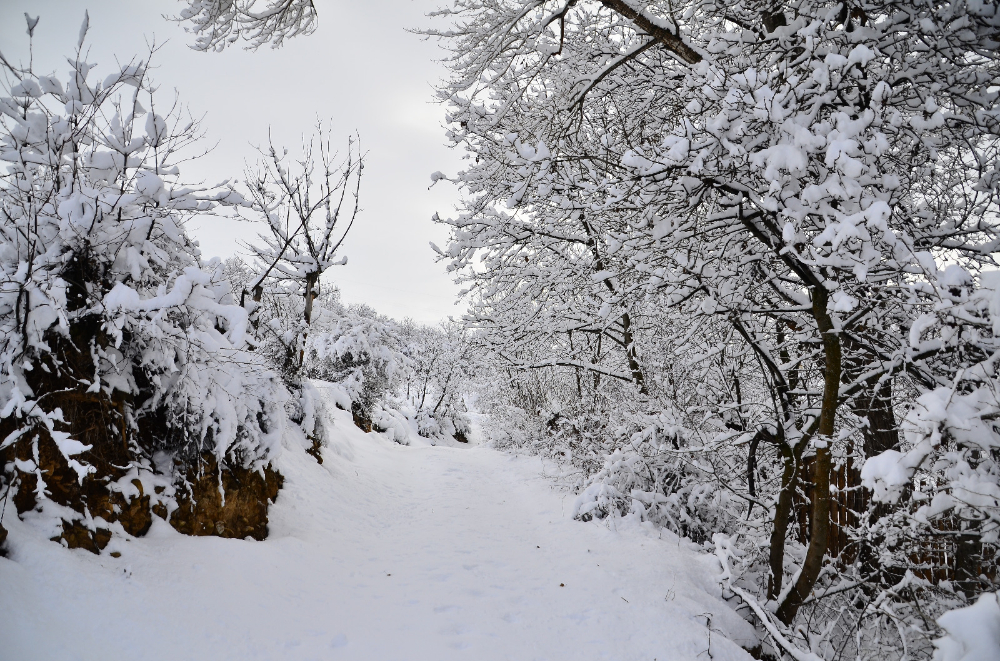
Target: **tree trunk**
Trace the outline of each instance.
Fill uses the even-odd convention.
[[[852,412],[868,423],[863,429],[862,462],[887,450],[899,449],[899,432],[893,408],[893,391],[891,378],[880,382],[878,376],[865,381],[865,389],[855,397],[852,403]],[[847,470],[847,487],[854,495],[848,516],[853,516],[856,522],[866,517],[873,521],[889,514],[894,507],[887,503],[871,503],[871,492],[860,485],[860,470]],[[853,383],[869,368],[874,357],[862,344],[846,334],[842,340],[845,353],[842,383]],[[885,540],[882,534],[858,542],[856,559],[860,562],[863,574],[867,576],[875,576],[884,571],[879,562],[880,549]]]
[[[641,394],[648,395],[648,390],[635,347],[630,315],[626,311],[621,318],[623,338],[622,339],[631,375]],[[607,271],[607,265],[599,253],[595,235],[589,222],[581,216],[581,221],[588,237],[588,245],[594,258],[595,267],[599,271]],[[606,278],[602,281],[612,294],[618,295],[619,291],[613,278]]]
[[[893,408],[893,392],[891,379],[886,379],[880,385],[878,376],[865,381],[865,390],[854,398],[852,409],[857,416],[866,420],[868,424],[863,430],[864,442],[863,446],[864,458],[870,458],[890,449],[898,449],[899,441],[899,433]],[[843,380],[845,384],[856,380],[869,368],[874,357],[862,344],[848,334],[842,340],[845,354],[843,361]]]
[[[899,432],[892,406],[892,382],[888,379],[879,386],[876,379],[872,379],[870,383],[871,390],[859,400],[856,411],[860,415],[866,418],[868,425],[863,431],[864,441],[864,452],[865,458],[870,458],[890,449],[899,449]]]
[[[842,362],[840,341],[828,311],[828,291],[821,285],[813,288],[812,312],[822,339],[825,360],[824,371],[824,387],[819,425],[816,432],[817,437],[812,488],[811,529],[808,549],[798,580],[778,609],[776,616],[786,624],[791,623],[818,579],[829,543],[830,529],[830,477],[832,461],[830,444],[834,434],[842,367]]]
[[[623,339],[626,349],[626,354],[630,370],[633,380],[639,388],[640,395],[648,395],[648,390],[641,367],[639,363],[631,328],[631,319],[628,313],[622,314]]]
[[[968,600],[974,599],[983,589],[980,578],[982,559],[982,547],[980,527],[979,522],[968,522],[969,528],[955,536],[954,556],[955,562],[954,578],[956,585],[965,595]]]
[[[768,584],[768,599],[777,599],[781,592],[784,567],[783,563],[785,542],[792,509],[794,491],[797,474],[797,458],[793,449],[783,442],[781,447],[784,466],[781,484],[781,489],[775,511],[769,550],[769,566],[771,575]]]
[[[320,275],[319,271],[306,274],[305,283],[304,319],[306,327],[300,340],[300,345],[298,355],[298,362],[297,366],[300,370],[304,363],[304,356],[305,344],[308,334],[308,330],[311,324],[313,309],[313,303],[318,294],[316,288]]]

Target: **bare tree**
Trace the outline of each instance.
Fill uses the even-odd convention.
[[[347,264],[346,256],[338,258],[338,253],[359,212],[359,192],[364,163],[358,140],[354,138],[348,140],[347,155],[338,163],[338,155],[332,148],[327,130],[319,122],[315,134],[304,141],[301,158],[290,162],[287,150],[279,150],[271,143],[255,171],[248,172],[247,180],[254,209],[262,215],[269,231],[261,236],[263,244],[250,246],[260,269],[254,283],[242,292],[242,304],[250,310],[254,327],[259,328],[260,319],[255,315],[266,286],[274,293],[288,293],[302,297],[302,318],[298,320],[272,320],[269,329],[280,342],[285,353],[284,368],[289,375],[297,375],[303,363],[305,341],[313,320],[313,304],[320,291],[320,279],[331,266]]]

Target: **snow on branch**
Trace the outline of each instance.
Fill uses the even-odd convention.
[[[219,52],[241,40],[247,43],[246,48],[254,50],[268,43],[273,49],[282,46],[285,40],[298,36],[312,34],[317,28],[318,16],[313,0],[181,0],[188,5],[173,20],[186,25],[185,29],[195,35],[195,41],[192,46],[195,50]]]

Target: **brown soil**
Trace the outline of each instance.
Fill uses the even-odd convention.
[[[66,541],[68,548],[82,548],[97,554],[107,546],[111,539],[112,535],[110,531],[99,527],[94,531],[89,530],[81,521],[77,520],[70,521],[62,520],[63,531],[59,536],[53,537],[51,541]]]
[[[319,464],[323,464],[323,458],[321,452],[322,445],[319,437],[308,436],[308,437],[312,442],[311,446],[305,451],[309,454],[314,457]]]
[[[187,487],[179,490],[177,500],[179,507],[170,514],[169,524],[181,533],[198,536],[211,535],[229,538],[244,538],[248,536],[261,541],[267,537],[268,505],[275,500],[283,482],[283,477],[269,465],[259,471],[237,467],[225,467],[220,473],[218,463],[213,455],[207,453],[201,456],[200,466],[189,470],[187,476]],[[225,495],[220,493],[220,482]]]
[[[355,402],[352,406],[351,410],[354,423],[358,428],[369,434],[373,429],[373,423],[371,419],[359,404]]]
[[[63,531],[53,541],[64,541],[69,548],[83,548],[98,554],[111,540],[111,532],[105,528],[89,529],[83,522],[87,514],[94,519],[120,523],[127,533],[136,537],[145,535],[152,523],[153,514],[168,520],[168,508],[158,499],[151,499],[138,479],[132,481],[139,494],[128,499],[120,492],[109,489],[110,484],[125,475],[127,464],[120,466],[103,461],[91,451],[84,452],[76,459],[99,468],[80,482],[77,472],[71,468],[48,433],[43,430],[37,434],[39,463],[48,498],[81,513],[81,518],[63,522]],[[169,515],[169,523],[181,533],[193,535],[213,535],[225,537],[263,539],[267,536],[268,506],[275,500],[283,482],[282,476],[270,466],[259,471],[227,466],[220,471],[214,456],[206,454],[186,474],[186,484],[177,489],[178,508]],[[37,497],[38,480],[35,473],[15,470],[16,489],[12,499],[19,515],[32,510],[39,505]],[[11,459],[32,460],[33,451],[31,439],[25,438],[14,445]],[[220,481],[225,495],[224,501],[219,489]]]

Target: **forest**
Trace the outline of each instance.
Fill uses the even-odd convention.
[[[339,424],[405,447],[476,448],[542,462],[575,527],[632,525],[670,537],[715,568],[713,589],[738,622],[725,625],[733,659],[983,661],[1000,656],[1000,5],[990,0],[455,0],[427,8],[427,20],[412,31],[438,45],[448,76],[435,85],[444,141],[465,159],[459,172],[428,174],[433,187],[454,186],[460,205],[433,217],[450,238],[427,254],[461,286],[459,314],[436,326],[390,317],[365,304],[344,302],[337,282],[354,227],[365,222],[366,137],[323,122],[303,128],[301,145],[259,147],[242,178],[215,185],[191,183],[181,171],[204,144],[200,121],[153,82],[155,51],[97,69],[87,62],[88,21],[65,50],[69,74],[41,74],[0,48],[0,496],[0,548],[12,562],[26,556],[30,528],[49,545],[104,554],[167,526],[184,535],[270,542],[269,517],[298,477],[281,467],[291,454],[325,466],[347,462]],[[182,0],[175,20],[206,59],[227,49],[279,48],[337,17],[337,4],[298,0]],[[204,256],[188,224],[214,214],[244,219],[258,235],[241,254],[222,259]],[[44,21],[26,15],[28,38],[41,40]]]

